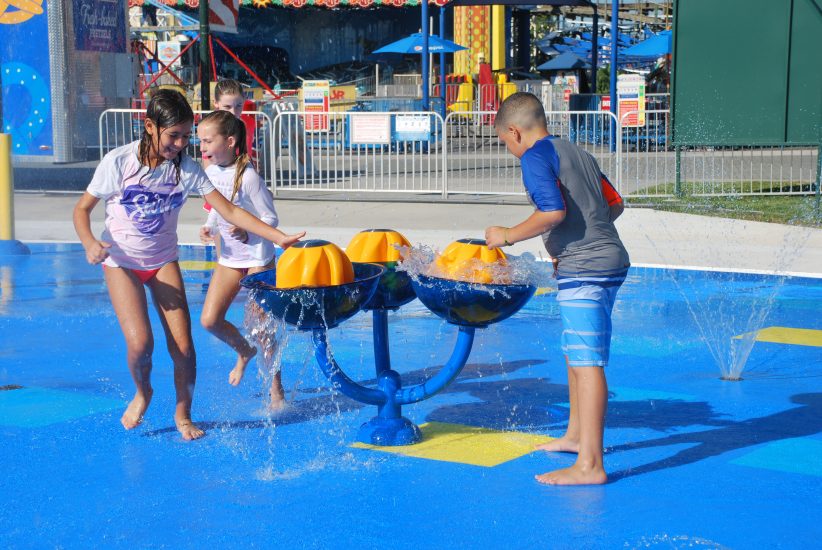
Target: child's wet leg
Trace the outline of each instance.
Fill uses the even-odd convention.
[[[569,416],[568,425],[565,434],[561,437],[540,445],[536,446],[536,449],[551,452],[558,452],[579,453],[579,412],[578,407],[576,375],[572,367],[567,366],[570,411]]]
[[[229,375],[229,383],[235,386],[239,384],[243,377],[248,363],[257,354],[257,349],[248,342],[234,325],[225,319],[226,314],[232,302],[240,290],[239,282],[242,277],[241,271],[223,266],[218,264],[213,273],[201,316],[201,324],[205,329],[235,350],[237,357],[235,364]]]
[[[169,353],[174,364],[174,379],[176,394],[176,405],[174,419],[178,430],[185,440],[199,439],[205,432],[192,422],[191,409],[196,379],[196,357],[191,334],[190,316],[181,275],[177,262],[173,262],[163,267],[149,284],[152,291],[153,299],[164,328]]]
[[[140,424],[153,396],[150,378],[152,366],[153,336],[148,315],[146,295],[142,284],[132,272],[123,269],[107,267],[104,272],[111,301],[126,341],[127,351],[127,364],[136,388],[135,394],[121,418],[121,423],[125,429],[131,430]]]
[[[543,483],[555,485],[585,485],[606,483],[607,477],[603,464],[603,440],[604,422],[607,405],[607,384],[603,368],[591,366],[589,367],[575,367],[580,430],[579,451],[576,462],[571,467],[536,476],[537,480]]]
[[[285,408],[287,404],[285,398],[285,394],[282,382],[281,372],[279,369],[272,377],[272,381],[270,389],[270,402],[269,407],[271,411],[279,411]]]

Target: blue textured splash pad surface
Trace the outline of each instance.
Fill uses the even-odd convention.
[[[481,548],[730,548],[815,547],[822,536],[822,469],[822,349],[815,338],[822,329],[822,280],[633,268],[615,306],[605,462],[611,482],[599,487],[548,487],[537,484],[532,475],[572,464],[573,456],[532,452],[490,467],[351,447],[358,428],[375,410],[333,393],[314,362],[308,335],[291,330],[284,355],[283,378],[292,406],[278,417],[265,415],[266,379],[252,364],[239,388],[227,384],[234,359],[230,349],[198,327],[208,272],[200,271],[206,251],[196,246],[182,250],[199,365],[193,416],[209,433],[200,441],[184,443],[174,428],[172,368],[155,314],[154,399],[141,427],[125,433],[118,420],[134,389],[125,364],[123,340],[98,267],[87,265],[80,245],[30,244],[31,257],[0,257],[0,548],[88,547]],[[560,320],[551,293],[534,297],[520,313],[478,333],[467,367],[445,392],[402,411],[417,423],[438,423],[551,436],[562,434],[568,414],[565,368],[560,352]],[[427,377],[449,357],[457,331],[415,301],[389,316],[393,366],[409,384]],[[362,312],[329,333],[335,357],[352,379],[372,380],[371,317]],[[747,332],[752,325],[803,330],[799,344],[759,340],[753,347],[739,382],[721,381],[719,364],[732,336]],[[232,322],[243,322],[243,293],[229,313]]]

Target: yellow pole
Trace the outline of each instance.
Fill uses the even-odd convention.
[[[0,240],[14,240],[13,199],[13,177],[11,157],[12,140],[10,134],[0,134]]]
[[[490,57],[491,67],[493,71],[501,70],[506,68],[506,59],[507,55],[506,48],[506,44],[505,13],[506,7],[501,5],[496,5],[491,7],[491,55]]]

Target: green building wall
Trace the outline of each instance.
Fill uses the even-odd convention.
[[[673,56],[673,137],[675,145],[727,145],[816,144],[822,142],[822,0],[676,0],[675,5]]]

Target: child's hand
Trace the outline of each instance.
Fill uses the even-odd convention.
[[[553,267],[553,277],[556,278],[558,277],[558,266],[559,262],[558,258],[553,257],[555,258],[551,258],[552,263]]]
[[[211,228],[207,226],[202,226],[199,232],[199,236],[201,243],[205,244],[209,244],[214,243],[214,237],[211,232]]]
[[[86,257],[89,264],[95,265],[104,261],[109,255],[108,249],[111,247],[111,243],[95,240],[94,242],[85,248],[86,252]]]
[[[285,233],[278,243],[283,249],[286,249],[297,242],[306,235],[305,230],[296,234],[289,235]]]
[[[490,226],[485,231],[485,239],[487,247],[491,250],[512,244],[507,241],[507,228],[500,226]]]
[[[230,230],[230,235],[235,239],[242,243],[247,243],[248,239],[248,234],[245,230],[241,228],[236,226],[232,226]]]

